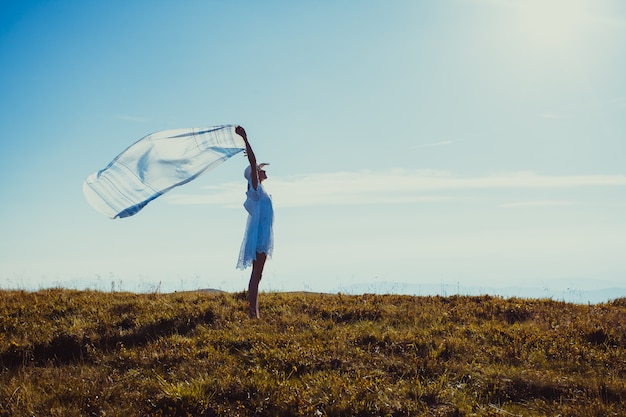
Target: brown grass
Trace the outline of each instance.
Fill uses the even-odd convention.
[[[201,293],[147,294],[110,293],[56,289],[36,292],[0,291],[0,416],[465,416],[626,416],[626,299],[599,305],[577,305],[547,300],[527,300],[490,297],[418,297],[387,295],[358,296],[278,293],[262,294],[263,317],[259,322],[245,318],[245,294],[213,294]]]

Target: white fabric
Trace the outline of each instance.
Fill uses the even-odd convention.
[[[245,149],[245,143],[242,137],[235,133],[236,125],[224,125],[207,128],[190,128],[161,131],[144,137],[126,149],[111,162],[106,168],[87,177],[83,185],[83,192],[88,202],[98,211],[110,218],[120,218],[134,215],[148,203],[173,188],[186,183],[220,164],[229,158]]]
[[[237,269],[244,269],[252,265],[257,253],[265,253],[268,257],[272,257],[274,243],[273,236],[273,232],[274,212],[271,197],[265,190],[259,181],[256,191],[253,187],[249,179],[244,207],[248,213],[248,217],[243,240],[237,265]]]

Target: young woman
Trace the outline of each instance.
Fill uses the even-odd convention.
[[[273,227],[274,215],[271,197],[263,188],[262,183],[268,177],[263,167],[269,164],[257,164],[255,155],[247,139],[246,131],[238,125],[235,132],[244,139],[246,146],[246,153],[250,164],[243,173],[248,182],[246,195],[247,197],[244,206],[249,215],[238,261],[237,268],[242,269],[252,266],[252,270],[248,290],[249,314],[250,318],[259,318],[258,295],[258,289],[266,259],[272,255],[273,249]]]

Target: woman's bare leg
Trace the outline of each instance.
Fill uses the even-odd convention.
[[[259,318],[258,295],[258,289],[267,255],[264,253],[257,253],[255,262],[253,260],[252,271],[248,290],[249,312],[249,316],[252,318]]]

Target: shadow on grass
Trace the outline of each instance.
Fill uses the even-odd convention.
[[[210,310],[206,310],[198,315],[190,317],[177,317],[158,320],[143,326],[135,327],[131,325],[117,326],[115,330],[108,326],[103,326],[91,335],[80,335],[63,332],[58,334],[47,342],[24,346],[12,346],[0,354],[0,369],[15,369],[26,366],[44,366],[51,362],[57,365],[62,365],[80,361],[89,361],[91,350],[111,350],[121,345],[131,348],[145,345],[157,339],[175,334],[185,335],[191,332],[200,324],[213,324],[216,315]]]

